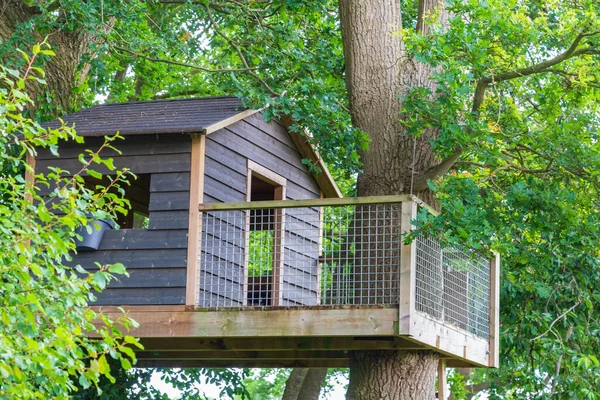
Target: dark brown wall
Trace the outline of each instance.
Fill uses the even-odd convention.
[[[277,122],[266,123],[258,113],[206,137],[206,153],[204,191],[204,203],[242,201],[246,200],[247,159],[251,160],[287,179],[286,193],[287,199],[300,200],[320,197],[320,189],[306,166],[302,164],[302,157],[296,149],[285,128]],[[205,245],[201,252],[200,294],[201,306],[233,306],[242,304],[241,292],[243,259],[230,253],[234,247],[243,252],[244,238],[241,212],[231,212],[220,217],[215,214],[204,217],[203,238]],[[295,304],[294,299],[304,299],[302,303],[316,304],[317,294],[317,260],[314,256],[318,248],[318,241],[312,241],[308,246],[304,243],[306,251],[310,249],[311,255],[284,257],[284,289],[288,295],[284,297],[283,305]],[[306,231],[306,215],[300,217],[301,210],[286,210],[286,221],[294,221]],[[317,222],[313,238],[318,237],[318,209],[309,214],[309,225]],[[300,233],[290,228],[285,233],[287,242],[292,244]],[[229,232],[226,236],[219,237],[218,232]],[[230,215],[231,220],[225,221],[225,215]],[[290,253],[290,249],[286,248],[285,253]],[[233,213],[238,214],[234,221]],[[285,264],[285,258],[291,260]]]
[[[121,277],[98,296],[97,305],[141,305],[145,304],[178,305],[185,304],[187,241],[189,198],[191,141],[188,135],[158,135],[128,136],[125,140],[114,142],[122,154],[106,151],[103,157],[112,156],[117,169],[126,167],[138,174],[150,174],[149,229],[130,229],[106,231],[99,251],[75,255],[72,264],[80,264],[85,268],[93,271],[95,262],[105,263],[120,262],[126,265],[130,278]],[[82,167],[77,158],[86,148],[97,149],[102,142],[103,138],[86,138],[86,145],[68,143],[59,147],[60,158],[56,158],[47,151],[41,150],[36,158],[36,168],[39,173],[49,166],[59,167],[74,173]]]

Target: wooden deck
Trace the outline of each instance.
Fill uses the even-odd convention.
[[[420,314],[414,315],[412,335],[402,335],[399,331],[399,309],[394,307],[384,308],[349,308],[255,309],[188,310],[181,306],[128,306],[129,315],[140,324],[131,334],[140,338],[146,350],[138,352],[138,366],[145,367],[347,367],[350,350],[434,350],[443,354],[449,367],[489,367],[494,360],[490,357],[488,341],[476,337],[459,329],[454,329]],[[121,315],[115,307],[98,307],[94,309],[109,315]]]

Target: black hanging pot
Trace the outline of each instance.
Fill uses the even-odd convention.
[[[76,237],[75,241],[76,245],[76,249],[78,252],[93,251],[98,250],[105,231],[110,229],[114,229],[115,225],[113,221],[106,219],[102,219],[98,220],[90,220],[87,225],[77,228],[76,232],[81,238],[80,240]],[[91,233],[87,230],[88,225],[91,229]]]

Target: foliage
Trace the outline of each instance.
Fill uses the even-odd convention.
[[[451,7],[455,14],[449,30],[437,32],[434,40],[406,31],[408,45],[418,58],[439,68],[435,78],[440,86],[436,94],[416,88],[407,98],[404,122],[417,137],[424,126],[437,127],[441,133],[435,144],[441,155],[449,155],[458,145],[464,149],[462,157],[444,179],[431,183],[445,212],[438,219],[421,214],[420,227],[437,230],[446,240],[466,242],[473,248],[494,249],[502,255],[501,330],[501,369],[486,373],[491,398],[592,398],[599,395],[598,364],[600,321],[598,310],[600,268],[600,214],[598,210],[600,156],[598,106],[600,74],[597,43],[599,6],[597,2],[518,2],[497,0],[485,2],[454,2]],[[488,79],[486,96],[478,97],[476,88]]]
[[[2,282],[0,293],[0,399],[21,398],[66,398],[77,384],[84,387],[97,384],[101,376],[113,381],[108,363],[109,358],[119,360],[122,367],[129,368],[136,358],[129,345],[137,345],[137,340],[121,333],[108,318],[87,308],[87,303],[94,301],[94,291],[101,291],[116,275],[126,273],[122,264],[100,265],[95,273],[86,272],[80,266],[68,267],[69,254],[75,249],[75,228],[89,224],[88,214],[96,218],[113,218],[116,211],[123,210],[124,202],[106,188],[100,188],[95,192],[83,188],[83,170],[96,175],[92,168],[103,166],[113,169],[111,159],[102,159],[97,151],[81,156],[82,170],[68,178],[67,172],[56,168],[35,176],[35,186],[24,179],[23,170],[32,175],[32,167],[25,164],[25,157],[43,149],[56,153],[58,140],[81,140],[71,128],[45,129],[22,114],[24,108],[31,101],[23,91],[30,81],[43,82],[43,71],[33,65],[38,55],[52,56],[52,51],[43,44],[33,46],[33,56],[22,53],[27,66],[24,74],[0,66],[0,79],[5,89],[0,90],[0,200],[0,246],[3,250],[0,259],[0,275]],[[112,184],[116,187],[123,180],[125,171],[118,171]],[[117,321],[127,329],[134,323],[125,317]],[[101,340],[88,338],[85,333],[94,333]],[[43,198],[38,190],[45,190],[49,193]],[[109,140],[102,148],[112,147]]]
[[[273,264],[273,248],[274,230],[255,230],[249,232],[248,269],[248,276],[266,276],[272,274]]]
[[[526,0],[448,1],[453,16],[448,30],[435,29],[430,37],[415,31],[417,1],[402,1],[402,26],[397,28],[411,57],[436,67],[437,92],[415,87],[404,100],[404,113],[399,117],[417,139],[425,127],[439,128],[440,135],[434,144],[441,159],[459,149],[463,154],[444,178],[431,183],[443,207],[443,216],[434,219],[421,215],[420,226],[438,231],[449,241],[464,241],[476,248],[497,250],[502,256],[502,368],[482,373],[481,380],[489,383],[490,397],[519,398],[594,398],[600,395],[598,378],[600,275],[598,261],[599,226],[598,201],[600,150],[598,141],[600,69],[598,63],[599,2],[592,0]],[[76,0],[39,1],[40,12],[19,26],[14,37],[1,43],[3,61],[16,43],[26,43],[33,26],[42,33],[64,30],[100,33],[90,52],[90,72],[79,88],[74,109],[95,102],[100,94],[112,101],[206,95],[237,94],[253,105],[271,104],[266,113],[287,113],[309,130],[336,176],[351,177],[359,170],[357,150],[367,148],[366,137],[351,127],[343,73],[344,64],[336,5],[334,0],[208,1],[91,1],[84,7]],[[112,29],[102,29],[113,16],[115,20]]]

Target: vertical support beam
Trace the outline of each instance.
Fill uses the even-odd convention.
[[[499,296],[500,292],[500,256],[497,252],[494,257],[490,262],[490,325],[489,352],[490,350],[489,363],[489,367],[499,367],[499,329],[500,323],[499,319],[500,307],[500,300]]]
[[[274,227],[273,258],[272,291],[273,289],[272,306],[281,306],[283,298],[282,295],[284,259],[284,244],[285,222],[285,209],[274,209]],[[286,196],[286,186],[279,186],[275,188],[275,200],[283,200]]]
[[[438,399],[446,400],[447,396],[446,389],[447,384],[446,365],[446,359],[439,359],[438,370]]]
[[[319,207],[319,224],[318,247],[318,255],[319,259],[317,261],[317,295],[316,304],[319,305],[321,304],[321,298],[322,294],[321,290],[322,276],[322,266],[321,259],[323,250],[323,246],[324,212],[324,207]],[[323,199],[324,195],[323,191],[320,191],[320,198]]]
[[[417,219],[417,203],[413,199],[402,202],[401,233],[401,241],[402,239],[401,252],[400,283],[399,310],[399,335],[412,335],[413,323],[412,319],[415,314],[416,260],[416,242],[414,241],[408,245],[404,243],[405,235],[409,233],[413,228],[412,221]]]
[[[204,184],[205,150],[205,135],[192,135],[191,142],[190,198],[189,209],[188,242],[187,255],[186,301],[186,309],[192,309],[197,305],[197,301],[196,297],[199,289],[199,278],[200,264],[199,260],[200,252],[200,243],[202,232],[200,213],[198,209],[198,205],[203,202]]]
[[[34,185],[36,161],[34,156],[27,151],[26,158],[26,164],[31,167],[31,171],[26,167],[25,174],[25,181],[27,190],[32,189]],[[31,203],[33,199],[30,193],[26,193],[26,200]]]

